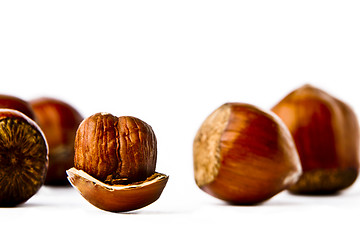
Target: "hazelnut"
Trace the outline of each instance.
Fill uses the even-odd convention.
[[[74,144],[76,131],[83,118],[77,110],[69,104],[57,99],[44,97],[30,101],[31,106],[35,114],[38,123],[45,134],[49,147],[49,169],[45,180],[45,184],[50,185],[64,185],[68,184],[66,170],[73,167],[74,151]]]
[[[2,94],[0,94],[0,108],[13,109],[21,112],[33,120],[35,120],[34,112],[33,111],[29,103],[27,102],[26,101],[14,96]]]
[[[104,210],[118,212],[134,210],[147,206],[159,198],[168,180],[168,176],[155,172],[157,153],[157,143],[156,138],[151,126],[137,118],[127,116],[119,118],[107,113],[97,113],[84,120],[80,125],[77,131],[75,141],[75,149],[74,168],[67,171],[69,181],[82,195],[87,200],[92,204],[97,207]]]
[[[353,111],[349,106],[325,92],[309,85],[305,85],[289,94],[276,105],[272,109],[283,121],[288,127],[293,136],[299,154],[303,172],[298,182],[288,189],[293,193],[304,194],[331,194],[348,187],[354,182],[358,175],[359,169],[359,128],[358,121]]]
[[[48,166],[48,149],[46,141],[42,132],[36,123],[28,117],[18,111],[9,109],[0,109],[0,196],[0,206],[15,206],[26,201],[38,191],[44,182]]]
[[[267,200],[296,182],[301,172],[301,168],[298,155],[292,137],[285,125],[272,113],[263,111],[254,106],[240,103],[226,103],[214,111],[202,124],[195,137],[193,145],[194,168],[195,180],[200,189],[213,196],[233,204],[255,204]]]

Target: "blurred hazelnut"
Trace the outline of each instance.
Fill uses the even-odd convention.
[[[14,96],[2,94],[0,94],[0,108],[11,109],[13,109],[19,111],[27,116],[33,120],[35,120],[35,117],[32,109],[29,103],[27,102],[26,101]]]
[[[272,109],[284,122],[288,127],[293,136],[301,161],[303,173],[298,182],[289,189],[291,192],[301,194],[331,194],[348,187],[356,180],[359,170],[359,127],[357,118],[352,110],[349,106],[325,92],[310,85],[305,85],[289,94]]]
[[[68,184],[66,170],[73,166],[74,152],[74,144],[76,131],[83,118],[77,110],[69,104],[57,99],[44,97],[30,101],[31,106],[35,114],[37,120],[46,137],[49,147],[49,167],[47,176],[44,184],[53,185],[63,185]]]

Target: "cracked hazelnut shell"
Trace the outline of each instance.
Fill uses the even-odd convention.
[[[15,206],[26,201],[34,195],[40,188],[43,184],[46,176],[48,165],[48,147],[44,136],[41,130],[35,122],[20,112],[15,110],[7,109],[0,109],[0,196],[0,206]]]
[[[124,185],[114,185],[106,184],[98,180],[81,170],[77,170],[76,168],[72,168],[67,171],[71,184],[74,185],[84,198],[93,205],[103,210],[115,212],[124,212],[139,209],[148,205],[156,201],[160,196],[167,183],[168,177],[167,175],[156,173],[152,175],[147,179],[141,182]]]
[[[351,186],[358,176],[359,168],[359,127],[357,118],[354,112],[348,105],[324,91],[307,84],[295,90],[285,97],[276,105],[272,109],[283,121],[288,127],[294,138],[301,161],[303,172],[298,182],[288,189],[292,192],[299,194],[331,194]]]
[[[155,135],[150,125],[137,118],[128,116],[120,117],[116,117],[107,113],[97,113],[85,119],[78,128],[75,140],[75,149],[74,168],[67,171],[69,181],[80,193],[85,199],[98,208],[109,211],[118,212],[135,210],[146,206],[157,200],[160,196],[166,184],[168,179],[167,175],[155,172],[157,153],[157,144]]]
[[[47,97],[41,97],[30,101],[30,104],[33,110],[39,125],[45,134],[49,148],[49,166],[47,175],[45,181],[45,185],[65,185],[69,184],[67,179],[66,170],[74,166],[74,142],[77,129],[83,119],[80,113],[73,107],[69,104],[61,100]]]
[[[196,134],[193,145],[194,171],[196,184],[205,192],[215,197],[233,204],[255,204],[265,201],[293,184],[298,178],[301,172],[301,168],[298,155],[290,133],[284,124],[272,113],[263,111],[252,105],[239,103],[225,103],[207,117]]]

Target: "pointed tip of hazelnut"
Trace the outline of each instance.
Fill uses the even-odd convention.
[[[167,183],[169,177],[167,175],[159,173],[155,173],[144,181],[126,185],[112,185],[106,184],[98,180],[81,170],[74,168],[67,170],[68,179],[72,186],[75,187],[86,200],[93,205],[103,210],[115,212],[123,212],[135,210],[142,208],[156,201],[160,196]]]
[[[298,92],[305,93],[303,92],[309,93],[313,93],[324,92],[321,89],[311,84],[307,83],[302,86],[294,90],[293,92]]]
[[[306,83],[300,88],[315,88],[312,84],[308,83]]]

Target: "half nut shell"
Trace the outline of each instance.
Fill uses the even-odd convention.
[[[106,184],[94,178],[85,172],[72,167],[71,169],[67,170],[68,179],[72,185],[76,188],[85,199],[93,205],[103,210],[115,212],[124,212],[139,209],[148,205],[156,201],[160,196],[168,181],[168,176],[160,173],[155,173],[143,181],[125,185],[112,185]]]

